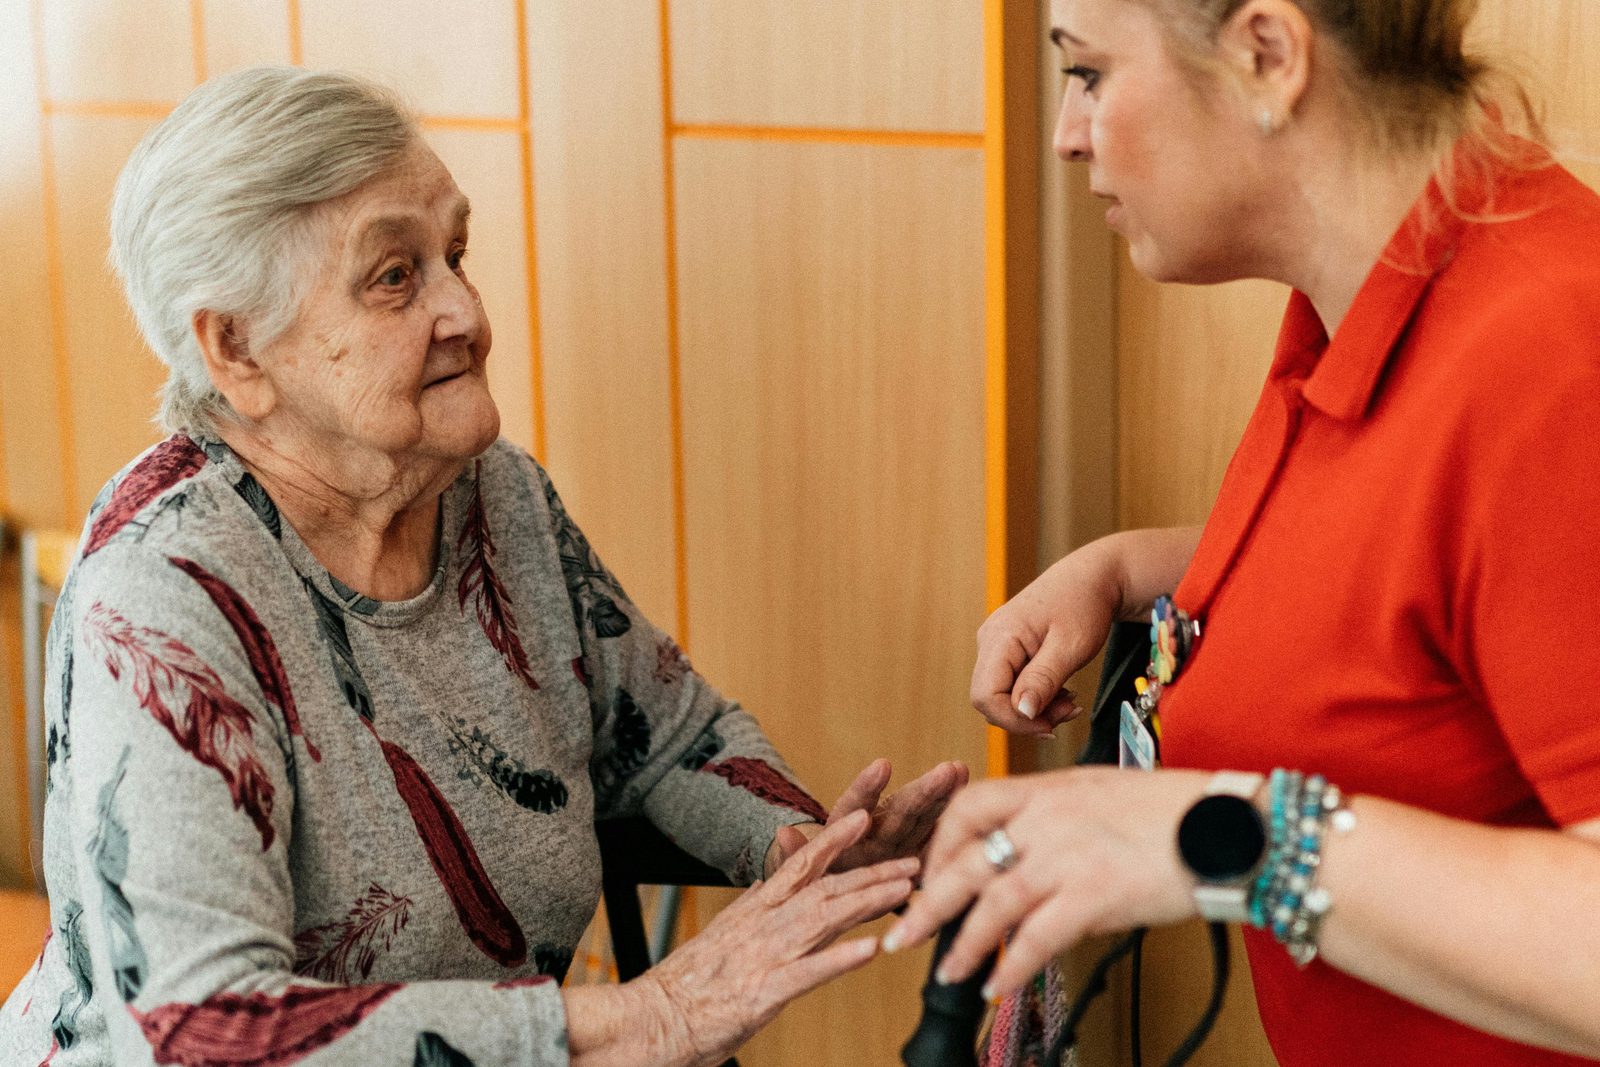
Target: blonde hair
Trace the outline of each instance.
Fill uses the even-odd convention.
[[[1341,69],[1341,87],[1355,114],[1365,121],[1373,144],[1380,149],[1430,149],[1460,142],[1467,151],[1459,162],[1447,156],[1445,180],[1459,163],[1478,165],[1492,161],[1527,166],[1547,160],[1544,151],[1530,151],[1530,142],[1541,147],[1545,140],[1541,122],[1528,94],[1512,73],[1466,47],[1467,30],[1477,10],[1479,0],[1292,0],[1333,47],[1326,52]],[[1217,69],[1213,48],[1224,25],[1248,0],[1135,0],[1161,15],[1176,56],[1201,73]]]

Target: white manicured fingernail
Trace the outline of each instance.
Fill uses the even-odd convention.
[[[996,990],[993,981],[987,983],[982,987],[981,994],[982,998],[986,1001],[993,1002],[996,998]]]
[[[945,986],[950,985],[954,979],[953,978],[945,965],[941,964],[936,970],[934,975],[935,981],[938,985]]]
[[[1037,709],[1035,700],[1032,694],[1025,694],[1020,700],[1016,709],[1021,716],[1031,721],[1037,716]]]
[[[891,931],[882,938],[881,945],[882,951],[886,953],[892,953],[898,951],[902,946],[902,938],[900,929],[897,927]]]

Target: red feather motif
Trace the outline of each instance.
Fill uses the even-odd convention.
[[[406,897],[399,897],[372,882],[343,920],[307,929],[295,935],[296,956],[295,973],[327,981],[351,985],[367,980],[380,951],[388,952],[394,938],[408,923],[412,901]]]
[[[206,455],[188,436],[177,434],[158,445],[119,481],[110,499],[95,518],[83,554],[85,558],[102,547],[147,505],[180,481],[198,471],[206,462]]]
[[[492,645],[502,656],[509,672],[520,678],[532,689],[540,688],[530,668],[511,609],[511,598],[491,565],[495,550],[490,534],[479,486],[475,482],[472,500],[458,542],[458,548],[466,554],[458,589],[459,605],[464,612],[469,598],[473,600],[477,619]],[[481,460],[477,469],[481,478]]]
[[[53,925],[46,931],[39,955],[36,960],[33,969],[36,975],[38,970],[42,969],[44,957],[54,933]],[[30,987],[30,993],[18,1016],[26,1016],[30,1010],[33,998],[33,993]]]
[[[270,820],[274,790],[254,752],[250,711],[226,693],[220,679],[190,648],[164,632],[134,625],[98,601],[90,608],[85,623],[88,639],[99,646],[109,673],[117,681],[128,673],[136,700],[196,759],[219,772],[228,786],[235,810],[243,808],[261,834],[263,851],[270,847],[276,833]]]
[[[826,823],[827,814],[819,802],[769,764],[754,758],[736,756],[706,764],[702,770],[724,778],[733,786],[743,789],[762,799],[807,816],[820,823]]]
[[[266,699],[281,711],[290,734],[301,737],[314,761],[320,762],[320,751],[304,734],[285,669],[270,635],[253,609],[235,590],[196,563],[185,559],[169,558],[170,563],[196,580],[228,622],[245,651],[253,673]]]
[[[53,1035],[51,1045],[45,1057],[37,1067],[49,1067],[55,1055],[59,1050],[58,1038]]]
[[[294,1062],[342,1037],[402,987],[396,984],[310,988],[291,986],[278,996],[261,993],[216,995],[199,1004],[166,1004],[144,1015],[132,1008],[128,1009],[150,1044],[156,1064],[186,1067],[269,1067]]]
[[[380,745],[393,774],[398,792],[406,803],[422,843],[468,937],[484,953],[505,967],[519,966],[527,960],[527,943],[518,922],[493,886],[461,822],[426,773],[405,750],[380,738]]]

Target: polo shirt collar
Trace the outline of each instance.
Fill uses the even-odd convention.
[[[1450,263],[1465,223],[1448,205],[1435,180],[1429,186],[1388,243],[1331,341],[1310,299],[1298,291],[1293,293],[1281,335],[1272,373],[1304,377],[1303,396],[1306,402],[1333,418],[1349,421],[1362,419],[1369,410],[1379,382],[1417,308],[1438,273]]]

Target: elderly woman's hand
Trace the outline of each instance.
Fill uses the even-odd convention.
[[[657,992],[667,1049],[651,1062],[691,1065],[719,1063],[790,1001],[832,978],[868,963],[877,950],[876,939],[862,938],[836,943],[835,939],[855,926],[888,913],[908,899],[919,864],[916,859],[901,859],[840,873],[827,873],[845,851],[861,842],[870,820],[858,811],[833,822],[785,863],[773,878],[754,887],[721,912],[702,933],[685,943],[638,981]]]
[[[1202,772],[1164,770],[1152,773],[1102,767],[982,782],[961,792],[941,819],[928,852],[923,891],[883,941],[889,952],[919,942],[972,904],[960,933],[938,967],[941,981],[962,981],[1006,938],[1007,951],[991,977],[987,993],[999,997],[1018,989],[1053,957],[1088,936],[1179,921],[1195,914],[1191,879],[1176,850],[1176,831],[1183,814],[1204,792],[1208,776]],[[985,854],[984,838],[1002,828],[1015,849],[1015,865],[999,870]]]
[[[832,870],[847,870],[896,858],[920,856],[950,798],[968,782],[969,770],[960,760],[942,763],[886,798],[882,795],[892,776],[890,760],[879,758],[863,769],[834,805],[826,821],[829,826],[858,811],[867,811],[872,819],[866,833],[858,843],[840,853]],[[810,823],[780,828],[768,853],[766,870],[769,877],[823,828],[818,824]]]

